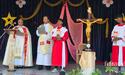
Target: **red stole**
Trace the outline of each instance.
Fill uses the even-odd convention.
[[[28,33],[26,28],[23,28],[24,34],[24,65],[26,62],[27,51],[28,43]]]

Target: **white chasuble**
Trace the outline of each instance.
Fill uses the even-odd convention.
[[[44,26],[46,34],[40,34],[37,29],[36,33],[38,37],[39,36],[38,44],[37,51],[37,58],[36,63],[37,65],[41,65],[50,66],[51,64],[51,54],[52,50],[51,52],[52,48],[52,44],[53,44],[51,39],[52,37],[51,36],[51,32],[53,28],[52,25],[51,26],[48,22],[47,24],[41,24]],[[38,28],[42,26],[40,24],[40,26]]]
[[[33,66],[32,55],[32,49],[31,40],[31,36],[27,27],[23,26],[17,26],[13,28],[16,29],[20,32],[24,34],[25,35],[18,35],[16,31],[13,35],[15,39],[15,44],[14,49],[15,47],[14,51],[15,49],[14,54],[14,65],[19,66]],[[7,61],[8,63],[9,61],[8,62],[6,58],[9,58],[8,53],[11,49],[7,47],[10,46],[12,42],[9,41],[9,39],[7,45],[6,49],[5,58],[3,62],[3,65],[8,65]]]

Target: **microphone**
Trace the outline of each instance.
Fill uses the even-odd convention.
[[[13,22],[14,25],[18,23],[14,22]]]

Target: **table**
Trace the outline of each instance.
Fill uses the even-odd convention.
[[[95,67],[96,53],[93,51],[82,51],[81,57],[79,63],[82,70],[82,73],[85,73],[82,75],[91,75],[93,71],[94,72],[95,71]]]

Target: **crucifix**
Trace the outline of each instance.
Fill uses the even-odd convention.
[[[99,22],[103,21],[102,20],[101,18],[95,19],[93,19],[91,8],[92,7],[88,7],[87,13],[88,11],[88,19],[77,19],[78,23],[79,21],[87,25],[86,31],[87,41],[87,48],[90,48],[90,38],[91,28],[92,24]]]

